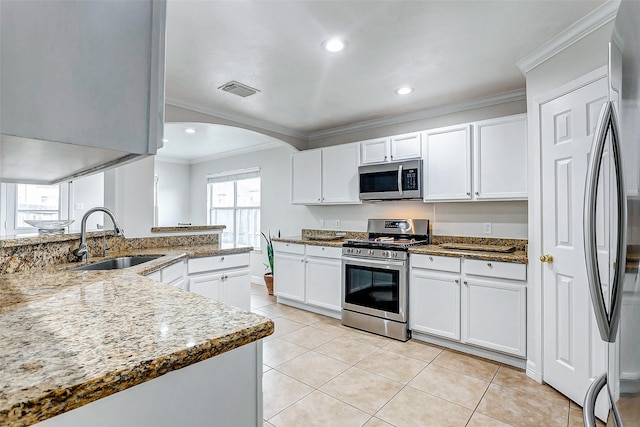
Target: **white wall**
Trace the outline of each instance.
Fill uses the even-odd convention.
[[[158,175],[158,226],[175,226],[179,223],[192,223],[190,212],[190,195],[189,191],[191,176],[191,167],[187,164],[183,164],[164,162],[155,160],[155,174]],[[205,222],[194,223],[192,224],[201,225]]]
[[[69,232],[79,232],[81,228],[81,219],[86,212],[93,207],[104,206],[104,173],[98,173],[96,174],[80,178],[74,179],[71,186],[71,194],[69,195],[70,213],[69,218],[76,221],[70,225]],[[87,220],[87,230],[95,230],[104,225],[103,213],[94,213]],[[107,226],[111,228],[110,221]]]
[[[126,237],[146,237],[151,235],[150,229],[153,225],[153,190],[154,168],[154,157],[151,156],[104,172],[104,205],[113,211],[119,224],[124,230]],[[109,228],[109,223],[107,219],[107,228]]]

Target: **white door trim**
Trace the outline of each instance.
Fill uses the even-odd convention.
[[[541,124],[540,120],[542,105],[606,76],[609,68],[605,65],[568,83],[543,94],[533,99],[533,107],[528,115],[528,127],[532,133],[532,137],[529,142],[529,157],[532,162],[529,174],[529,183],[530,195],[528,205],[528,257],[529,261],[528,276],[527,307],[527,360],[526,375],[542,383],[544,369],[543,362],[543,296],[542,291],[543,263],[538,260],[542,252],[542,193]]]

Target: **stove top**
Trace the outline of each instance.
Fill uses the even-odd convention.
[[[387,249],[405,251],[411,247],[429,244],[430,240],[429,235],[429,220],[395,219],[368,219],[368,239],[350,239],[345,242],[344,247],[374,249]]]

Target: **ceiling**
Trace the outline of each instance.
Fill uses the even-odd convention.
[[[589,1],[576,0],[442,1],[284,1],[260,0],[204,1],[168,0],[167,7],[166,95],[168,103],[250,124],[260,123],[281,129],[283,133],[308,138],[320,132],[364,121],[466,102],[524,88],[525,82],[516,62],[602,4],[603,0]],[[260,90],[256,95],[244,98],[216,89],[232,79]],[[333,36],[343,37],[349,43],[345,51],[331,54],[322,49],[322,42]],[[416,91],[406,96],[395,95],[394,90],[403,85],[414,87]]]

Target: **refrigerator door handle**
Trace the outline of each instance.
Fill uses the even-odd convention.
[[[586,270],[589,288],[595,315],[601,337],[606,342],[614,342],[617,332],[617,328],[619,321],[621,300],[620,284],[624,276],[626,253],[626,198],[619,138],[618,123],[617,117],[613,103],[609,100],[603,106],[600,114],[592,147],[586,182],[583,217]],[[614,275],[611,288],[610,311],[608,315],[605,304],[597,259],[596,228],[596,209],[597,185],[601,167],[601,161],[605,146],[607,134],[611,136],[612,155],[614,163],[617,203],[617,222],[616,257]]]
[[[596,427],[595,407],[597,398],[600,392],[605,386],[607,382],[607,374],[605,373],[595,379],[589,387],[587,391],[583,405],[583,419],[585,427]]]

